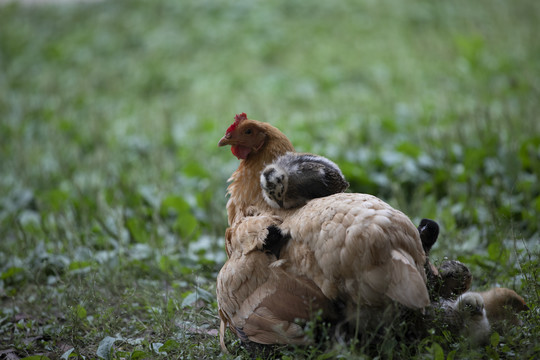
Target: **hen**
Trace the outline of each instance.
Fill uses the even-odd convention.
[[[261,192],[260,175],[265,167],[294,148],[285,135],[269,124],[249,119],[244,113],[237,115],[218,146],[230,145],[234,155],[242,161],[231,177],[228,191],[230,198],[227,204],[229,227],[226,234],[226,246],[229,259],[218,275],[217,287],[219,312],[224,324],[228,325],[241,337],[246,328],[263,332],[276,343],[296,342],[281,334],[292,324],[289,317],[279,314],[279,308],[290,308],[291,312],[304,301],[315,304],[314,308],[323,310],[332,304],[340,304],[349,323],[354,327],[360,314],[380,312],[389,304],[396,303],[411,309],[422,309],[430,304],[423,267],[426,259],[418,231],[407,216],[375,197],[367,194],[341,193],[311,200],[303,207],[292,209],[275,209],[267,204]],[[268,226],[276,225],[287,240],[279,250],[279,257],[265,249]],[[260,327],[249,314],[263,308],[256,318],[279,325]],[[294,289],[297,285],[309,295],[299,297]],[[278,300],[286,295],[293,299],[292,305]],[[295,286],[278,284],[280,276]],[[263,290],[267,278],[271,280],[271,290]],[[252,335],[251,341],[263,343]],[[305,310],[298,318],[306,319]]]

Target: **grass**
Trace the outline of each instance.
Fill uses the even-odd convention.
[[[124,0],[37,6],[0,4],[0,359],[44,355],[50,358],[121,359],[164,358],[231,358],[248,355],[230,335],[227,339],[234,354],[221,356],[216,331],[218,325],[214,278],[225,260],[223,236],[226,227],[225,192],[227,178],[237,166],[236,158],[216,145],[235,113],[246,112],[250,117],[271,122],[283,130],[299,150],[327,155],[341,166],[354,191],[374,194],[407,213],[417,224],[422,217],[437,219],[442,234],[431,255],[436,263],[446,257],[463,261],[474,273],[474,290],[503,285],[523,295],[532,310],[523,316],[524,328],[492,338],[490,346],[470,350],[464,341],[450,342],[434,335],[413,347],[387,339],[374,353],[334,343],[305,349],[282,349],[281,358],[356,358],[413,356],[417,358],[533,358],[540,353],[539,221],[540,217],[540,55],[538,1],[340,1],[160,1]]]

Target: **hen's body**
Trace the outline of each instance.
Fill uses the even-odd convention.
[[[273,209],[264,201],[260,188],[259,175],[265,166],[287,152],[294,150],[288,139],[277,129],[267,124],[247,119],[243,113],[226,133],[219,145],[231,145],[233,154],[243,160],[231,178],[232,182],[228,189],[230,197],[227,207],[230,227],[227,231],[226,244],[229,259],[218,275],[218,303],[222,319],[234,329],[250,327],[256,328],[283,343],[296,343],[297,337],[278,336],[281,330],[260,327],[249,315],[242,315],[246,304],[262,303],[269,292],[259,291],[268,280],[276,287],[275,279],[282,277],[293,284],[300,284],[300,290],[286,286],[285,290],[298,300],[298,293],[307,292],[324,312],[334,302],[345,304],[346,318],[352,321],[360,311],[383,308],[394,301],[410,309],[422,309],[430,304],[423,267],[426,259],[418,231],[407,216],[374,196],[363,194],[339,194],[311,200],[304,207],[289,210]],[[263,257],[266,225],[277,224],[290,239],[280,250],[279,258]],[[270,307],[288,307],[289,303],[268,301],[266,315],[273,321],[291,323],[286,317],[279,318],[279,310]],[[278,217],[264,224],[257,220],[262,215],[273,215]],[[245,249],[244,244],[254,237],[260,239]],[[305,310],[296,317],[307,319]],[[277,268],[281,275],[273,276]],[[256,337],[247,338],[260,343]],[[246,309],[254,309],[251,304]]]

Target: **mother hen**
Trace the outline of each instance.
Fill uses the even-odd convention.
[[[410,309],[422,309],[430,304],[423,267],[426,259],[418,231],[407,216],[374,196],[355,193],[341,193],[312,200],[302,207],[295,209],[273,209],[264,201],[259,178],[261,171],[278,157],[295,149],[287,137],[276,128],[266,123],[250,119],[243,113],[237,116],[218,145],[231,145],[232,153],[242,161],[229,180],[228,194],[230,198],[227,204],[229,227],[226,234],[226,247],[229,259],[218,275],[217,285],[218,305],[222,321],[221,336],[227,324],[240,338],[260,343],[302,343],[301,336],[288,337],[286,329],[294,325],[294,316],[282,316],[283,309],[298,310],[296,318],[309,319],[308,304],[314,304],[311,310],[322,310],[324,318],[334,316],[328,308],[333,304],[342,304],[345,320],[352,326],[365,326],[357,321],[392,303],[398,303]],[[272,225],[277,225],[287,240],[277,254],[266,250],[268,229]],[[260,325],[263,318],[267,325]]]

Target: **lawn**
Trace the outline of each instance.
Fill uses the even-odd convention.
[[[238,165],[236,157],[216,144],[238,112],[276,125],[289,137],[298,150],[326,155],[340,165],[353,191],[374,194],[407,214],[416,223],[428,216],[441,225],[441,235],[430,256],[436,264],[446,258],[462,260],[474,273],[473,290],[483,290],[496,286],[512,287],[526,299],[531,311],[522,314],[523,327],[492,336],[489,346],[470,349],[464,341],[453,341],[433,335],[412,348],[389,340],[373,354],[349,345],[324,343],[314,347],[282,349],[282,358],[401,358],[406,352],[419,359],[496,358],[531,359],[540,356],[540,35],[540,2],[535,0],[369,1],[278,0],[260,1],[117,0],[34,5],[0,4],[0,359],[14,359],[43,355],[51,359],[237,358],[248,355],[235,338],[226,336],[232,355],[220,355],[215,280],[226,258],[223,237],[227,224],[225,207],[227,179]]]

